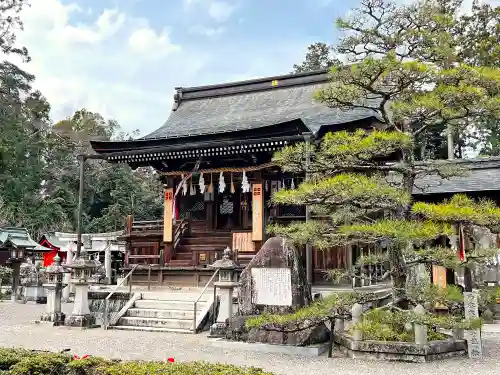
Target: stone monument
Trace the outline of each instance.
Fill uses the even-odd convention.
[[[50,322],[55,326],[64,325],[65,319],[65,315],[61,310],[62,290],[66,285],[63,283],[65,271],[61,263],[59,255],[54,256],[54,263],[46,268],[47,282],[43,285],[47,291],[47,299],[46,312],[41,317],[41,321],[46,322]]]
[[[231,259],[232,253],[231,249],[228,246],[224,251],[223,258],[216,261],[209,267],[211,268],[219,270],[219,279],[213,284],[218,290],[218,295],[220,300],[219,309],[215,322],[210,329],[210,337],[225,337],[227,325],[230,325],[233,314],[233,293],[234,289],[238,284],[235,280],[235,271],[239,266]]]
[[[478,329],[473,329],[465,331],[465,337],[467,341],[468,351],[469,358],[476,359],[481,359],[483,355],[481,337],[481,331],[478,327]],[[465,319],[475,319],[479,318],[478,303],[478,292],[464,292],[464,297]]]
[[[239,311],[237,316],[233,318],[226,337],[232,340],[286,345],[305,346],[327,341],[330,333],[324,324],[316,327],[304,327],[299,329],[278,331],[255,328],[248,331],[244,323],[248,318],[265,313],[274,314],[285,314],[292,313],[312,302],[312,295],[298,251],[286,243],[285,239],[278,237],[274,237],[267,240],[259,251],[241,274],[238,301]]]
[[[88,297],[89,283],[92,274],[96,267],[95,262],[89,258],[87,251],[83,247],[80,255],[70,264],[65,267],[71,270],[71,277],[70,282],[75,286],[75,293],[74,306],[71,315],[67,316],[65,320],[65,325],[74,327],[87,328],[92,328],[96,326],[95,321],[95,317],[90,313]]]
[[[278,237],[272,237],[265,242],[261,249],[254,257],[242,273],[240,279],[240,291],[238,300],[240,315],[256,315],[264,313],[271,313],[284,314],[294,312],[298,309],[311,303],[312,301],[311,291],[297,250],[287,245],[285,239]]]

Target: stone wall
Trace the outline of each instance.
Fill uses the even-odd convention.
[[[108,295],[110,291],[89,291],[89,306],[91,313],[96,319],[97,324],[102,325],[104,313],[104,300]],[[124,307],[131,297],[131,295],[127,292],[115,292],[111,297],[109,301],[109,313],[117,313]]]

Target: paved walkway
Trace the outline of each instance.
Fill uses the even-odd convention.
[[[500,326],[491,326],[487,329],[493,333],[484,333],[485,357],[482,361],[472,361],[466,358],[446,360],[427,364],[414,364],[358,361],[344,358],[329,359],[325,357],[311,358],[274,354],[265,354],[225,349],[212,346],[207,342],[206,333],[198,335],[120,331],[97,329],[83,331],[61,327],[56,328],[45,325],[37,325],[33,323],[44,310],[44,305],[16,304],[9,302],[0,302],[0,347],[24,347],[32,349],[58,351],[69,348],[72,354],[82,354],[97,355],[110,358],[151,360],[164,360],[170,356],[179,361],[200,360],[214,362],[222,362],[245,366],[257,366],[280,375],[329,375],[333,374],[350,375],[380,375],[429,375],[442,374],[465,375],[490,375],[500,374]],[[64,310],[69,311],[72,306],[64,304]]]

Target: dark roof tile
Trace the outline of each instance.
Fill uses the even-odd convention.
[[[276,77],[264,78],[257,80],[194,88],[179,88],[177,95],[178,107],[172,111],[169,118],[161,128],[144,137],[144,139],[171,138],[220,133],[250,129],[255,129],[300,119],[313,132],[317,132],[321,126],[347,123],[372,117],[376,117],[376,113],[370,110],[360,109],[345,111],[330,108],[313,100],[313,95],[318,89],[327,85],[328,77],[325,71]],[[279,81],[277,86],[272,85],[273,80]]]
[[[414,194],[438,194],[449,193],[449,194],[460,193],[486,191],[495,191],[500,190],[500,157],[492,157],[488,158],[466,159],[454,160],[453,162],[470,170],[466,176],[443,179],[436,175],[429,175],[420,179],[415,183],[418,187],[414,188]],[[423,190],[419,188],[424,186]]]

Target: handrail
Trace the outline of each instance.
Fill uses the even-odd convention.
[[[133,266],[133,267],[129,272],[120,282],[107,296],[104,301],[104,311],[103,322],[104,330],[108,328],[108,320],[109,300],[110,298],[125,281],[130,277],[129,288],[129,294],[131,294],[132,290],[132,275],[139,265],[140,264],[137,264]]]
[[[186,229],[186,226],[189,225],[187,220],[186,219],[182,219],[176,226],[174,232],[173,239],[174,237],[173,246],[174,251],[175,249],[178,245]]]
[[[206,284],[202,291],[194,302],[194,309],[193,328],[193,333],[196,333],[197,325],[197,305],[199,301],[207,289],[209,285],[213,280],[218,273],[220,269],[216,269],[216,270],[212,276]],[[216,303],[215,299],[212,303]]]

